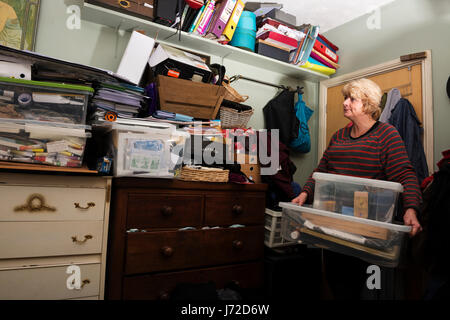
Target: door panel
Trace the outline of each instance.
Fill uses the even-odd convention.
[[[393,88],[398,88],[400,91],[403,97],[409,100],[413,106],[420,121],[423,122],[423,116],[422,112],[423,108],[422,89],[422,72],[421,65],[417,64],[409,67],[405,67],[395,70],[368,77],[366,77],[379,85],[383,92],[387,92]],[[340,85],[327,88],[326,124],[326,141],[328,146],[330,138],[336,131],[349,123],[349,120],[343,117],[343,100],[342,89],[345,85]]]

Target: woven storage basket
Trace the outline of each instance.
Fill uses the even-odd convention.
[[[180,180],[189,181],[215,182],[228,182],[229,176],[229,170],[217,169],[210,168],[206,169],[202,169],[192,168],[186,166],[182,168],[181,173],[179,177]]]
[[[239,103],[245,102],[249,97],[248,95],[242,95],[228,83],[225,81],[224,82],[223,80],[222,85],[225,89],[224,95],[224,99],[227,100]],[[225,80],[230,80],[228,78],[228,77],[225,77]]]
[[[245,111],[238,112],[240,111],[222,106],[221,105],[220,112],[221,127],[225,129],[230,128],[247,128],[247,124],[253,114],[253,109]]]

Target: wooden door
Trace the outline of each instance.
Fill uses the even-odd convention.
[[[423,122],[422,72],[422,68],[420,63],[375,75],[366,77],[379,85],[383,92],[387,92],[394,88],[399,89],[403,98],[408,99],[413,106],[420,121]],[[327,88],[326,121],[326,143],[328,144],[331,137],[337,130],[347,125],[350,121],[343,116],[343,104],[344,98],[342,94],[342,89],[345,84],[333,86]]]

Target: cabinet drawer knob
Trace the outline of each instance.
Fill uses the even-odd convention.
[[[52,212],[56,211],[56,208],[48,206],[46,203],[44,196],[40,194],[31,194],[28,198],[25,205],[16,206],[14,209],[15,212],[26,211],[31,212],[35,212],[48,211]]]
[[[79,240],[78,241],[77,236],[72,236],[72,241],[75,243],[79,244],[83,244],[87,242],[87,240],[91,239],[94,237],[91,235],[85,235],[84,238],[84,240]]]
[[[171,257],[173,255],[174,251],[174,249],[168,246],[165,246],[161,248],[161,253],[166,257]]]
[[[163,206],[165,207],[161,208],[161,212],[163,216],[168,217],[173,215],[173,208],[169,206]]]
[[[85,210],[87,210],[92,207],[95,207],[95,203],[94,202],[90,202],[86,204],[88,205],[85,207],[80,206],[80,204],[78,203],[74,203],[75,208]]]
[[[239,250],[242,249],[244,245],[243,241],[239,240],[234,240],[232,244],[234,246],[232,247]]]
[[[232,210],[233,214],[239,215],[243,213],[243,207],[240,205],[233,205]]]

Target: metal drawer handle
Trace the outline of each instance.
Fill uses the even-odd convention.
[[[75,208],[85,210],[87,210],[92,207],[95,207],[95,203],[93,202],[89,202],[88,204],[87,202],[87,207],[83,207],[79,205],[81,204],[77,203],[74,203]]]
[[[243,241],[239,240],[234,240],[232,244],[233,246],[233,248],[240,250],[242,249],[244,245]]]
[[[167,257],[171,257],[173,255],[174,251],[174,249],[168,246],[165,246],[161,248],[161,252],[163,256]]]
[[[93,238],[93,236],[91,235],[85,235],[84,238],[84,240],[79,240],[78,241],[77,236],[72,236],[72,241],[75,243],[79,244],[83,244],[87,242],[87,240],[89,240]]]
[[[232,210],[233,213],[237,215],[239,215],[243,213],[243,207],[240,205],[233,205]]]
[[[129,8],[130,6],[130,2],[126,0],[118,0],[118,4],[122,7],[125,8]]]
[[[31,194],[28,198],[25,205],[17,206],[14,209],[15,212],[25,211],[32,212],[49,211],[53,212],[56,211],[56,208],[48,206],[43,195],[39,194],[35,193],[37,194]]]

